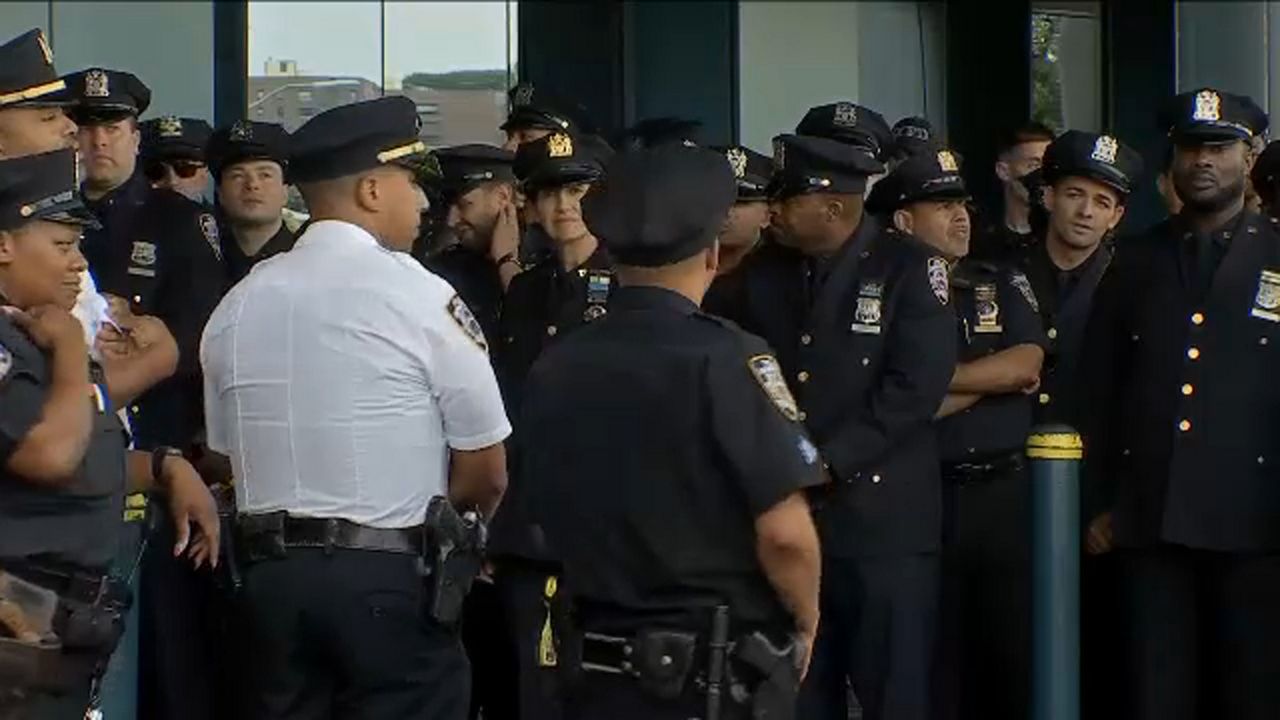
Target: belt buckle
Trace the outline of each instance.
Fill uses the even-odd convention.
[[[582,636],[584,641],[588,641],[602,645],[613,646],[624,657],[628,657],[634,652],[631,639],[629,639],[588,632],[584,632]],[[624,666],[618,667],[591,662],[585,659],[586,653],[584,647],[583,658],[580,664],[584,671],[605,673],[617,675],[634,676],[634,670],[627,666],[630,662],[623,660]]]

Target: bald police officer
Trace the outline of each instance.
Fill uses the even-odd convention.
[[[227,294],[205,330],[202,346],[210,448],[229,456],[235,477],[245,601],[250,626],[253,718],[362,717],[460,719],[467,715],[469,674],[452,618],[434,610],[448,600],[422,583],[463,582],[434,562],[450,551],[431,535],[441,528],[426,523],[432,502],[490,514],[502,495],[506,472],[502,443],[510,429],[477,322],[453,290],[407,254],[418,233],[425,198],[417,180],[432,159],[418,134],[415,104],[401,96],[331,108],[296,131],[290,168],[314,218],[293,250],[266,260]],[[419,570],[425,564],[434,569],[427,580]]]
[[[814,654],[814,667],[801,694],[800,717],[844,719],[850,681],[869,718],[927,718],[938,582],[941,521],[941,488],[933,420],[955,368],[955,331],[945,258],[906,235],[863,214],[863,196],[868,176],[882,172],[880,138],[888,134],[882,119],[848,102],[819,110],[848,142],[786,134],[775,139],[774,222],[780,242],[763,246],[746,261],[743,298],[730,305],[743,328],[761,334],[778,353],[781,366],[798,401],[800,415],[821,451],[834,485],[820,503],[816,521],[824,542],[823,620]]]
[[[961,718],[1024,717],[1030,706],[1028,666],[1030,646],[1029,490],[1023,449],[1031,424],[1031,408],[1026,395],[1037,387],[1043,356],[1043,333],[1028,283],[1023,275],[983,261],[967,261],[971,228],[959,158],[946,148],[907,157],[868,195],[868,210],[887,216],[896,228],[925,242],[950,262],[959,362],[939,414],[938,437],[944,489],[944,565],[940,716]]]
[[[702,718],[793,717],[796,685],[817,620],[818,544],[802,490],[822,481],[816,448],[807,438],[778,363],[761,340],[698,310],[698,302],[716,272],[716,235],[735,196],[732,175],[721,154],[675,144],[621,154],[610,164],[606,189],[589,199],[588,220],[618,259],[621,286],[611,313],[547,351],[532,372],[522,420],[521,473],[550,546],[564,558],[567,584],[582,631],[581,677],[570,692],[569,718]]]
[[[1244,209],[1251,140],[1267,129],[1267,116],[1250,98],[1204,87],[1175,97],[1159,118],[1174,142],[1173,181],[1184,206],[1180,214],[1123,243],[1097,292],[1086,340],[1086,443],[1096,511],[1106,511],[1092,528],[1099,541],[1114,543],[1121,559],[1130,667],[1126,678],[1134,700],[1125,718],[1271,718],[1280,710],[1280,569],[1280,491],[1273,468],[1280,451],[1280,391],[1272,380],[1280,337],[1280,237],[1276,222]]]

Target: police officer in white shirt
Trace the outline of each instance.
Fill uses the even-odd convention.
[[[405,97],[390,97],[334,108],[315,117],[296,132],[290,171],[311,212],[312,221],[291,252],[264,260],[222,300],[205,329],[201,347],[209,448],[228,455],[235,480],[251,654],[252,717],[270,719],[357,717],[378,720],[465,718],[469,699],[467,662],[455,632],[428,619],[422,604],[425,589],[418,568],[422,526],[430,497],[445,494],[456,508],[492,513],[506,485],[503,440],[511,433],[479,326],[452,288],[409,256],[426,200],[415,178],[433,158],[418,138],[416,106]]]

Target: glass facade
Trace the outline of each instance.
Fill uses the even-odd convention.
[[[1103,130],[1102,39],[1101,2],[1044,2],[1034,4],[1031,19],[1031,46],[1032,118],[1058,131],[1070,129],[1096,131]]]
[[[501,143],[502,137],[498,127],[506,113],[506,91],[515,81],[516,1],[500,2],[248,2],[248,45],[247,114],[251,119],[281,123],[292,131],[316,114],[337,105],[389,95],[405,95],[416,102],[424,140],[435,147],[474,142]]]

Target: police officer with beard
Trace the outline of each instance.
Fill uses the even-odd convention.
[[[820,450],[833,486],[818,499],[817,522],[824,548],[822,615],[811,671],[801,692],[800,718],[847,718],[847,690],[850,682],[868,718],[927,718],[934,647],[941,524],[941,485],[933,419],[955,369],[955,331],[945,259],[913,238],[863,213],[866,177],[883,171],[875,115],[838,103],[824,114],[851,142],[786,134],[775,139],[774,222],[780,242],[762,247],[746,261],[742,296],[728,305],[742,328],[760,335],[774,348],[798,404],[798,413]]]
[[[1245,184],[1251,161],[1251,142],[1269,125],[1265,113],[1249,98],[1205,87],[1176,96],[1159,118],[1174,144],[1171,174],[1184,206],[1178,215],[1123,243],[1097,291],[1086,336],[1084,424],[1091,509],[1097,515],[1090,532],[1096,549],[1116,548],[1121,567],[1129,666],[1124,677],[1133,702],[1120,714],[1136,719],[1275,718],[1280,712],[1280,546],[1280,490],[1273,467],[1280,456],[1280,388],[1273,380],[1280,340],[1280,236],[1276,221],[1245,210]]]

